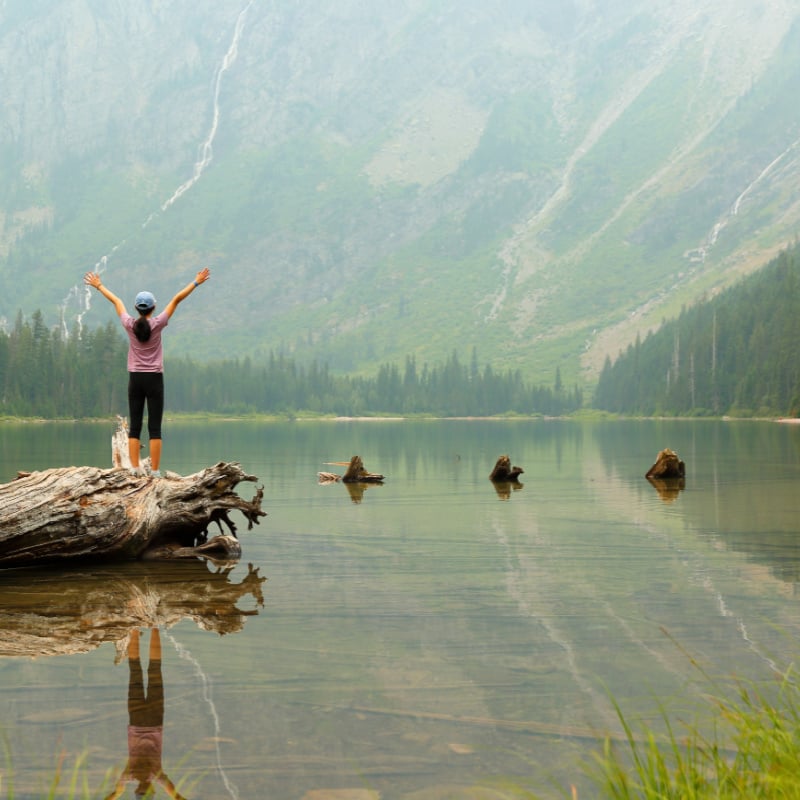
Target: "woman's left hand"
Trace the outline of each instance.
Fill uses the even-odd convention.
[[[210,276],[210,269],[207,267],[202,270],[198,272],[195,281],[197,284],[201,284],[205,282]]]

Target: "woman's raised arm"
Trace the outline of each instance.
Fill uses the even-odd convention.
[[[190,295],[198,286],[210,278],[210,269],[206,267],[198,272],[193,282],[189,284],[177,293],[170,301],[165,308],[165,312],[170,318],[180,302]]]
[[[94,272],[87,272],[84,277],[84,283],[95,288],[107,299],[113,304],[118,315],[121,316],[125,311],[124,302],[102,284],[99,274]]]

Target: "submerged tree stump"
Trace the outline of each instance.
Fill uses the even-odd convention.
[[[648,481],[658,492],[662,500],[667,503],[673,502],[685,487],[685,477],[686,471],[685,464],[673,450],[667,448],[660,451],[655,462],[648,471],[645,476]]]
[[[349,465],[345,473],[342,477],[342,481],[346,483],[355,482],[381,482],[385,479],[383,475],[369,472],[365,469],[363,462],[360,456],[357,455],[352,457]]]
[[[675,451],[665,448],[658,453],[656,461],[644,476],[648,479],[670,479],[685,478],[686,471],[685,464],[679,457]]]
[[[17,479],[0,487],[0,567],[82,560],[98,561],[205,556],[223,559],[238,558],[242,553],[230,515],[235,509],[243,513],[250,529],[267,513],[261,510],[263,486],[249,502],[238,495],[234,489],[241,481],[256,482],[256,477],[245,473],[237,463],[220,463],[186,477],[170,473],[168,477],[156,479],[120,466],[109,469],[90,467],[67,467],[21,474]],[[112,462],[118,465],[127,461],[127,440],[115,434],[113,440]],[[208,540],[208,529],[213,522],[221,534]]]
[[[518,482],[520,474],[524,474],[524,470],[518,466],[512,466],[509,455],[501,455],[498,459],[489,477],[492,482]]]
[[[385,480],[385,475],[367,472],[360,456],[354,455],[351,459],[343,476],[328,472],[318,472],[319,482],[326,483],[340,481],[347,483],[381,483]],[[344,462],[334,462],[336,463],[344,465]]]

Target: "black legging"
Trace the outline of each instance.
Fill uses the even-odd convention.
[[[161,439],[161,426],[164,404],[164,390],[163,373],[155,372],[129,372],[128,395],[130,422],[129,427],[129,438],[140,439],[143,421],[145,402],[147,403],[148,421],[148,433],[150,439]]]
[[[148,727],[163,727],[164,715],[164,694],[160,659],[150,659],[148,666],[148,684],[145,692],[144,679],[140,659],[129,659],[129,668],[130,672],[128,700],[129,724],[133,726]]]

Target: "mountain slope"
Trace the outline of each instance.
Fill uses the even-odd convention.
[[[359,371],[415,353],[419,363],[443,360],[454,348],[549,381],[558,366],[566,380],[593,381],[604,359],[684,305],[759,267],[797,232],[800,123],[800,8],[785,0],[755,8],[747,0],[655,2],[505,0],[488,6],[473,0],[376,5],[362,0],[277,5],[238,1],[102,6],[82,0],[40,3],[17,0],[0,5],[0,72],[8,99],[0,110],[0,268],[6,290],[0,298],[0,317],[38,308],[67,325],[105,321],[110,311],[80,289],[80,274],[96,265],[124,298],[146,285],[160,298],[171,294],[201,264],[210,263],[214,280],[176,316],[172,347],[198,355],[262,354],[274,349],[327,361],[338,371]]]
[[[784,251],[765,268],[710,300],[695,305],[642,340],[637,339],[616,361],[607,360],[600,375],[593,400],[594,407],[621,413],[643,415],[672,415],[797,416],[800,409],[800,371],[798,367],[797,348],[800,325],[797,309],[800,298],[800,246]]]

